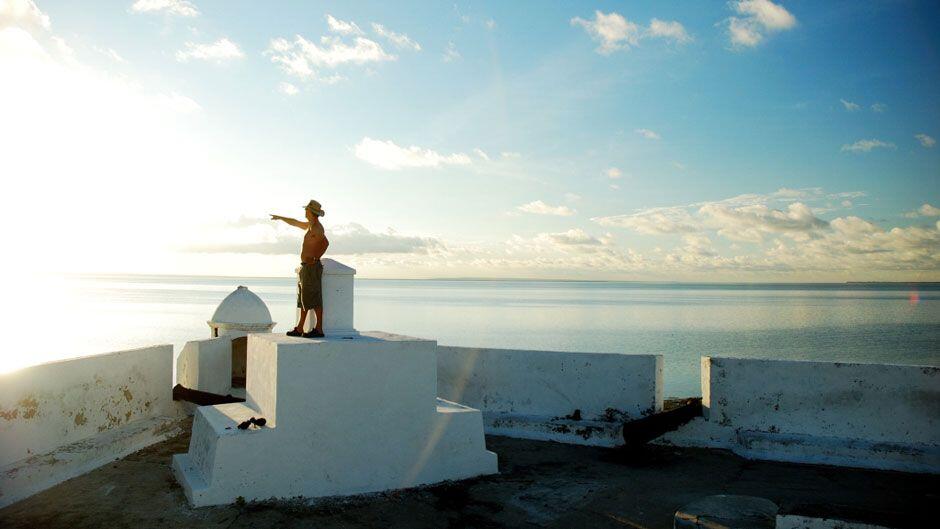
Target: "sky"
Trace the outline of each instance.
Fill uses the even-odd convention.
[[[183,0],[58,1],[0,0],[0,174],[6,188],[2,207],[7,272],[134,273],[289,277],[298,263],[302,231],[270,220],[270,213],[301,218],[308,199],[323,203],[330,256],[373,278],[522,278],[673,281],[940,281],[940,24],[940,5],[934,2],[883,1],[577,2],[270,2]]]

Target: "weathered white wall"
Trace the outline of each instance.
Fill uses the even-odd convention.
[[[437,350],[438,396],[482,410],[487,433],[517,437],[606,446],[622,444],[622,423],[662,410],[662,356],[495,349],[439,346]],[[575,410],[579,410],[581,420],[571,420]]]
[[[176,360],[176,381],[184,387],[224,395],[231,391],[232,374],[233,370],[232,359],[232,341],[236,338],[246,336],[245,332],[231,331],[226,334],[217,338],[191,341],[185,344]]]
[[[680,444],[729,448],[742,455],[755,458],[940,473],[940,368],[924,366],[771,360],[702,357],[702,373],[704,418],[693,422],[679,432],[665,436],[664,440]]]
[[[352,339],[334,338],[315,340],[272,334],[250,334],[248,341],[247,402],[197,408],[189,452],[174,456],[174,471],[195,506],[230,503],[240,496],[248,500],[298,496],[315,497],[387,490],[496,472],[496,454],[486,451],[480,411],[436,399],[436,342],[380,333],[365,333]],[[252,416],[268,420],[263,429],[238,430],[236,425]]]
[[[165,422],[178,414],[172,395],[173,350],[170,344],[41,364],[0,376],[0,507],[163,438],[169,430]],[[153,425],[150,431],[142,425]],[[109,440],[103,444],[95,440]]]

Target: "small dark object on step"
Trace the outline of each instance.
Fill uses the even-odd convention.
[[[256,419],[252,417],[250,420],[252,423],[260,427],[261,427],[265,426],[266,422],[266,418],[260,418]]]
[[[238,424],[237,428],[241,430],[247,430],[252,422],[248,420]]]

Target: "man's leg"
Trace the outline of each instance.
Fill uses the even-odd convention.
[[[304,327],[308,311],[304,309],[301,309],[299,322],[294,329],[300,332],[304,332]],[[318,319],[318,325],[319,323],[319,317]]]
[[[313,308],[316,317],[316,321],[315,330],[321,334],[323,331],[323,306]]]

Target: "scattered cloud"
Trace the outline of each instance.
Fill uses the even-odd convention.
[[[438,239],[430,237],[407,236],[401,235],[390,229],[386,233],[373,232],[358,223],[351,223],[326,228],[326,233],[330,243],[330,254],[335,255],[397,254],[420,254],[424,255],[445,249],[445,245]],[[260,231],[260,237],[257,230],[235,230],[243,234],[236,238],[240,242],[197,244],[185,247],[184,251],[191,253],[227,253],[276,255],[297,254],[302,246],[302,237],[298,236],[295,231],[284,232],[272,227]],[[265,220],[259,220],[255,223],[264,226]],[[255,240],[243,242],[246,238]],[[241,228],[251,227],[250,224]]]
[[[737,15],[727,18],[728,29],[732,47],[737,49],[756,46],[762,42],[768,34],[788,30],[796,26],[797,22],[796,18],[782,6],[769,0],[743,0],[730,2],[730,6]]]
[[[0,4],[0,30],[9,27],[19,27],[26,31],[31,32],[47,31],[52,27],[48,16],[40,10],[32,0],[7,0]]]
[[[895,145],[892,143],[886,142],[876,139],[861,139],[852,144],[842,145],[841,152],[866,153],[879,148],[894,149]]]
[[[504,151],[500,153],[500,156],[505,159],[516,159],[521,158],[521,153],[517,152],[509,151]]]
[[[356,157],[380,169],[397,171],[403,168],[420,168],[437,167],[447,165],[467,165],[473,162],[467,154],[459,153],[444,155],[432,150],[416,146],[402,147],[389,140],[376,140],[365,136],[353,149]]]
[[[358,25],[354,22],[348,22],[339,20],[327,13],[326,17],[329,31],[335,33],[342,35],[363,35],[364,33]]]
[[[779,233],[797,233],[806,234],[827,227],[828,222],[816,217],[810,207],[800,202],[795,202],[788,205],[785,210],[776,209],[760,204],[737,207],[730,207],[719,204],[706,204],[699,209],[699,213],[704,216],[709,226],[717,230],[718,234],[735,241],[761,242],[766,234]]]
[[[840,99],[840,101],[846,111],[850,112],[854,112],[860,110],[860,106],[854,102],[848,101],[844,99]]]
[[[927,217],[931,217],[940,216],[940,208],[935,207],[930,204],[925,203],[921,207],[916,210],[905,213],[904,217],[910,218]]]
[[[278,84],[278,91],[283,94],[291,96],[299,94],[299,89],[294,85],[288,82],[282,82]]]
[[[461,54],[457,50],[454,42],[449,42],[446,47],[442,55],[442,60],[445,62],[451,62],[461,59]]]
[[[338,20],[331,15],[326,15],[328,29],[333,35],[321,36],[318,42],[311,41],[300,35],[296,35],[292,40],[285,38],[276,38],[271,40],[265,54],[287,74],[305,81],[317,81],[331,85],[346,78],[338,73],[326,74],[322,71],[326,69],[336,69],[347,66],[396,61],[399,57],[386,51],[381,44],[365,36],[365,32],[354,22]],[[381,24],[373,23],[372,27],[376,34],[388,40],[397,47],[417,51],[422,48],[406,35],[393,32]]]
[[[210,44],[198,44],[191,42],[186,42],[184,50],[177,51],[176,58],[179,62],[187,62],[191,60],[199,60],[213,62],[220,64],[229,61],[243,58],[244,54],[236,43],[226,38],[222,38]]]
[[[610,167],[604,171],[606,176],[611,179],[620,179],[623,175],[622,171],[616,167]]]
[[[571,229],[567,231],[556,233],[543,233],[536,236],[535,240],[541,242],[546,242],[558,246],[593,246],[605,244],[599,239],[590,235],[582,229]]]
[[[486,161],[490,161],[490,157],[489,156],[486,152],[481,149],[477,148],[473,148],[473,152],[482,159]]]
[[[635,130],[636,133],[641,135],[647,139],[658,140],[662,137],[657,133],[649,129],[640,128]]]
[[[936,140],[932,137],[924,133],[920,133],[915,135],[915,137],[923,147],[927,148],[931,148],[935,146]]]
[[[128,62],[125,58],[121,56],[118,52],[111,48],[102,48],[97,46],[93,46],[93,50],[107,57],[116,63],[125,64]]]
[[[871,104],[870,108],[873,112],[880,113],[884,113],[887,109],[887,105],[884,104],[879,102],[878,102]]]
[[[593,20],[586,20],[576,16],[570,20],[571,24],[585,29],[592,39],[600,43],[596,51],[601,54],[606,55],[618,50],[625,49],[639,44],[641,33],[639,26],[617,13],[613,12],[605,14],[597,9]]]
[[[607,55],[619,50],[625,50],[639,45],[641,40],[645,38],[657,38],[671,40],[676,43],[681,44],[692,40],[682,24],[676,21],[665,21],[653,18],[647,29],[629,20],[619,13],[613,12],[606,14],[597,9],[592,20],[587,20],[580,17],[575,17],[570,20],[571,25],[582,27],[594,41],[598,42],[599,46],[595,51],[600,54]]]
[[[701,226],[684,207],[661,207],[644,209],[635,213],[592,218],[591,220],[603,226],[628,228],[641,233],[651,235],[697,232],[701,230]]]
[[[420,51],[421,47],[418,43],[414,41],[405,34],[399,34],[387,29],[384,25],[372,22],[372,28],[376,34],[387,39],[394,44],[400,49],[410,49],[414,51]]]
[[[549,205],[540,200],[537,200],[532,202],[518,206],[516,209],[522,212],[540,215],[563,216],[573,216],[576,212],[572,209],[564,205],[554,206]]]
[[[682,44],[692,41],[692,37],[687,32],[683,25],[676,21],[664,21],[655,18],[651,20],[647,33],[647,35],[651,37],[670,39],[677,43]]]
[[[487,19],[484,23],[485,27],[490,30],[495,29],[496,25],[497,25],[495,20],[493,19]]]
[[[132,11],[140,13],[155,12],[163,12],[170,15],[185,17],[197,17],[200,13],[194,4],[186,0],[137,0],[131,7]]]

